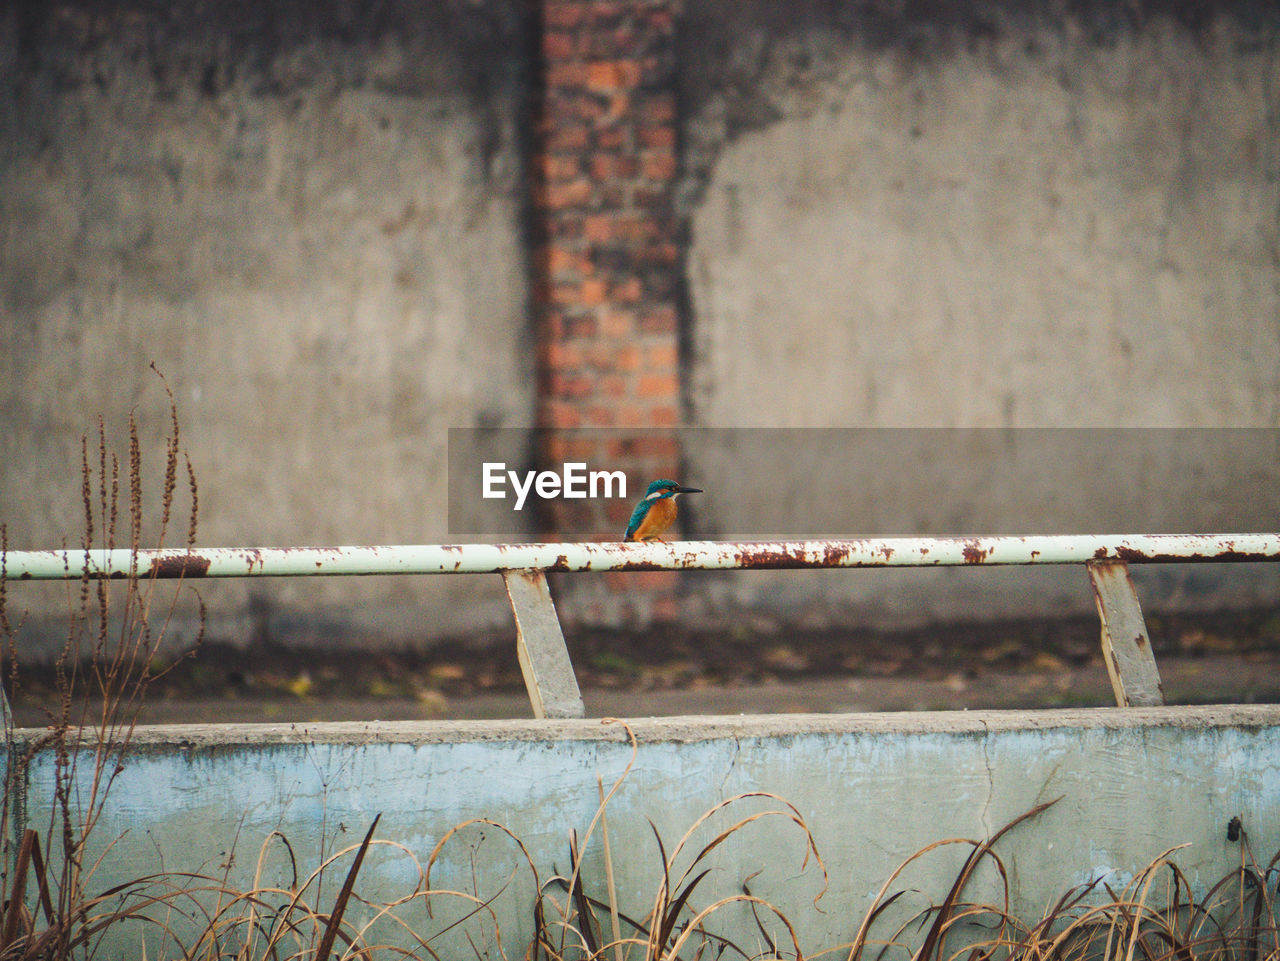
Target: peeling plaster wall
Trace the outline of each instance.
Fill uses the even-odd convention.
[[[103,415],[113,449],[126,456],[129,411],[138,415],[149,514],[157,516],[167,401],[150,361],[167,374],[200,490],[200,544],[276,545],[447,541],[446,428],[453,426],[526,426],[532,421],[532,347],[527,338],[521,128],[526,62],[525,14],[516,2],[348,5],[310,2],[154,4],[122,0],[6,4],[0,16],[0,371],[0,509],[12,548],[77,543],[82,535],[79,440]],[[403,641],[510,620],[497,579],[287,581],[205,588],[213,633],[232,639],[306,643],[335,633]],[[42,615],[66,609],[62,590],[25,589],[10,602]],[[58,645],[65,629],[54,624],[47,641]]]
[[[1274,706],[635,720],[635,762],[607,811],[621,911],[642,918],[652,905],[660,875],[650,820],[670,853],[696,819],[718,802],[750,791],[778,794],[807,822],[827,871],[828,891],[815,907],[824,880],[788,810],[770,798],[745,800],[692,834],[694,851],[739,817],[777,809],[716,850],[698,903],[740,892],[741,883],[783,909],[799,932],[806,955],[848,941],[889,874],[918,849],[948,837],[983,839],[1038,804],[1060,798],[1055,806],[1008,834],[995,849],[1007,867],[1013,913],[1029,922],[1068,889],[1104,874],[1117,890],[1166,849],[1185,844],[1173,857],[1199,896],[1241,862],[1240,845],[1226,840],[1229,819],[1240,816],[1254,855],[1265,862],[1280,845],[1280,714]],[[607,788],[628,768],[632,752],[619,726],[589,721],[319,725],[312,728],[198,727],[139,729],[134,755],[113,785],[96,843],[121,837],[93,886],[105,886],[158,869],[228,872],[233,884],[249,884],[270,831],[283,831],[303,873],[315,866],[320,853],[358,842],[376,814],[383,814],[376,837],[405,847],[373,849],[356,887],[361,896],[380,900],[406,895],[445,832],[468,818],[490,818],[520,837],[541,879],[566,872],[569,830],[585,842],[587,892],[604,897],[600,835],[585,841],[598,801],[597,775]],[[489,895],[510,884],[494,905],[507,956],[519,955],[530,936],[532,872],[512,840],[494,827],[477,824],[446,844],[432,870],[433,886]],[[943,898],[969,848],[950,845],[918,862],[893,885],[911,892],[883,922],[890,931],[913,912]],[[53,756],[48,749],[37,754],[28,782],[29,821],[47,824]],[[463,907],[438,897],[433,920],[417,904],[403,912],[421,934],[441,930]],[[747,913],[728,911],[712,927],[754,944],[756,928]],[[965,892],[967,899],[1000,902],[998,879],[988,863]],[[266,856],[263,884],[289,882],[287,853],[277,843]],[[459,929],[434,946],[444,957],[470,953]],[[473,924],[469,929],[483,949],[496,956],[495,941]]]
[[[689,220],[687,394],[692,422],[703,427],[878,428],[1277,428],[1280,422],[1280,19],[1271,5],[1230,0],[1208,3],[853,3],[813,0],[784,5],[710,1],[687,8],[680,65],[685,171],[683,201]],[[1274,440],[1228,462],[1182,447],[1190,467],[1165,471],[1168,438],[1079,450],[1074,439],[1031,445],[1044,465],[1055,464],[1057,491],[1019,483],[1030,461],[994,432],[923,452],[919,467],[875,457],[881,447],[854,448],[838,468],[782,437],[770,448],[729,453],[695,445],[686,452],[689,482],[718,492],[695,505],[701,536],[721,536],[782,502],[830,536],[879,532],[908,503],[920,520],[894,533],[1111,529],[1172,524],[1183,531],[1271,524],[1254,507],[1276,501],[1280,462]],[[1015,572],[979,582],[958,572],[862,580],[822,577],[742,581],[723,587],[724,603],[854,611],[889,622],[991,612],[1038,614],[1090,606],[1075,571],[1040,576]],[[1233,596],[1266,603],[1280,595],[1271,572],[1153,573],[1145,594],[1153,602],[1224,604]],[[1225,498],[1204,497],[1203,472],[1221,482]]]
[[[1153,2],[1121,14],[1113,4],[983,3],[948,16],[933,3],[909,3],[875,16],[875,6],[815,0],[786,8],[712,1],[689,11],[682,58],[691,242],[687,273],[693,312],[691,405],[699,421],[715,426],[1067,426],[1280,427],[1280,62],[1280,16],[1252,3],[1197,3],[1193,20]]]

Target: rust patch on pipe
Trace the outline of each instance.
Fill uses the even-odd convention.
[[[155,560],[152,564],[148,574],[160,578],[199,577],[206,576],[210,567],[210,559],[194,554],[188,554],[174,557],[166,557]]]
[[[824,549],[823,555],[824,563],[829,566],[840,566],[844,564],[848,558],[849,552],[847,548],[831,545],[827,545]]]
[[[965,544],[962,550],[963,557],[966,564],[981,564],[985,562],[989,554],[989,549],[982,549],[977,546],[976,542],[970,542]]]
[[[1114,550],[1117,557],[1127,562],[1169,563],[1188,563],[1222,561],[1259,561],[1276,560],[1275,556],[1259,552],[1244,552],[1235,550],[1231,543],[1226,550],[1210,553],[1175,554],[1160,552],[1147,552],[1121,545],[1117,546]]]

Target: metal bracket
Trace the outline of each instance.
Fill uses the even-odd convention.
[[[504,571],[502,575],[510,599],[517,627],[517,654],[535,716],[539,718],[580,718],[585,716],[585,709],[557,615],[544,574],[541,570]]]
[[[1122,559],[1090,560],[1086,565],[1090,577],[1101,622],[1101,640],[1104,658],[1118,706],[1158,706],[1164,704],[1164,693],[1135,588],[1126,563]]]

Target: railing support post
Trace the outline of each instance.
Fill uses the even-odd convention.
[[[541,570],[505,571],[502,576],[511,602],[517,629],[517,654],[535,717],[540,718],[582,718],[586,713],[557,615],[544,574]]]
[[[1119,707],[1164,705],[1164,694],[1136,591],[1126,563],[1122,559],[1090,560],[1086,565],[1090,577],[1101,622],[1101,641],[1104,659]]]

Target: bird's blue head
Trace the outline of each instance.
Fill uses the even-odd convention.
[[[701,489],[681,486],[671,479],[659,479],[649,483],[644,499],[649,502],[676,496],[683,493],[702,493]]]

